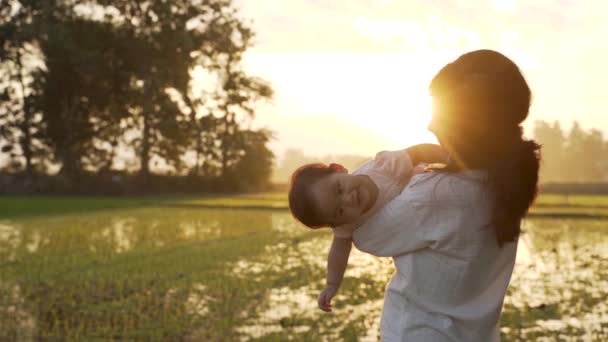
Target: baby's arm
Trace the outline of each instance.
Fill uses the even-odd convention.
[[[334,236],[328,257],[327,270],[327,276],[326,287],[319,296],[318,301],[319,308],[324,311],[329,312],[331,311],[331,302],[342,282],[352,245],[352,240],[349,238],[342,238]]]
[[[405,150],[391,151],[382,151],[377,153],[373,162],[373,166],[380,170],[386,175],[406,184],[408,183],[412,176],[418,173],[425,172],[426,164],[443,163],[448,163],[448,154],[441,146],[433,144],[419,144],[406,148]]]

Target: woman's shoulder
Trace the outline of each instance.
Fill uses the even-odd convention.
[[[444,206],[457,206],[459,207],[475,205],[482,201],[487,201],[488,191],[488,184],[486,175],[482,171],[448,172],[431,171],[414,176],[404,191],[404,194],[413,202],[423,203],[431,205]]]

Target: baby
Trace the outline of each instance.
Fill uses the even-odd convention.
[[[295,171],[291,178],[289,194],[289,207],[294,217],[307,227],[314,229],[331,227],[334,235],[328,258],[326,287],[319,296],[318,301],[319,308],[327,312],[331,311],[331,302],[342,282],[351,249],[353,231],[369,219],[383,206],[399,194],[407,184],[414,173],[423,171],[423,166],[414,168],[415,165],[423,163],[445,163],[448,156],[440,146],[431,144],[420,144],[398,151],[384,151],[377,153],[374,159],[363,164],[351,174],[340,164],[307,164]]]

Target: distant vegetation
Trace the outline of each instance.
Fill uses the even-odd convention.
[[[5,0],[0,7],[0,148],[6,162],[1,171],[5,176],[2,181],[12,186],[4,192],[69,192],[86,184],[91,192],[105,188],[108,178],[119,187],[148,190],[152,173],[177,176],[189,175],[202,190],[211,182],[223,188],[262,188],[268,185],[274,156],[267,146],[272,132],[247,128],[255,115],[256,103],[272,98],[273,91],[268,83],[245,73],[241,64],[243,54],[252,44],[254,33],[248,23],[241,18],[230,0],[188,1],[89,0],[85,1],[49,0]],[[206,77],[197,84],[191,76],[195,69]]]
[[[272,179],[274,183],[284,184],[288,183],[292,173],[299,167],[305,164],[314,163],[339,163],[345,166],[349,171],[353,171],[363,163],[373,157],[353,154],[351,155],[341,154],[335,155],[329,154],[322,156],[313,156],[305,154],[301,149],[291,148],[285,151],[282,158],[276,167]]]
[[[550,123],[543,121],[536,121],[533,133],[533,138],[542,145],[542,162],[540,178],[544,190],[555,193],[608,193],[608,141],[598,129],[584,130],[576,121],[569,130],[563,130],[559,122]],[[365,161],[374,156],[350,155],[334,155],[316,156],[306,155],[302,150],[293,148],[286,150],[273,175],[273,181],[277,183],[288,183],[290,175],[300,166],[308,163],[319,162],[328,163],[335,162],[342,163],[350,170],[354,170]]]
[[[543,182],[578,183],[591,183],[608,182],[608,143],[601,131],[593,128],[585,131],[576,121],[568,131],[563,129],[558,121],[551,123],[543,121],[536,121],[534,131],[534,138],[542,144],[542,157],[541,178]]]

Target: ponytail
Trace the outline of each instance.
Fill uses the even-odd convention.
[[[540,163],[540,146],[534,140],[520,140],[511,147],[511,153],[501,156],[501,160],[488,168],[489,178],[494,198],[493,216],[493,225],[495,229],[497,242],[499,246],[517,239],[521,230],[521,220],[526,214],[537,194],[538,175]]]

